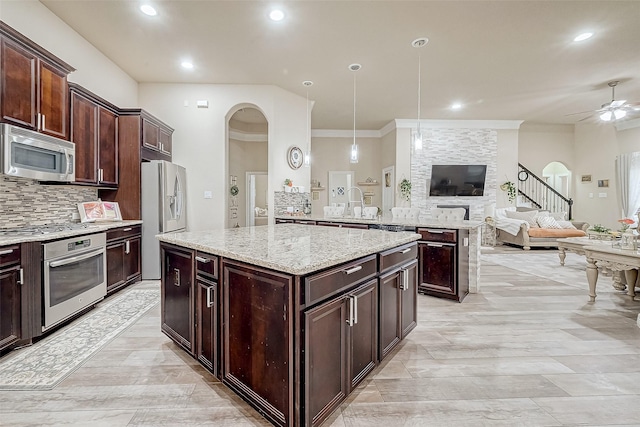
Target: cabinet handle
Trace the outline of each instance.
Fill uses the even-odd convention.
[[[130,241],[128,240],[126,241],[125,242],[125,254],[129,254],[130,252]]]
[[[43,114],[41,115],[42,119],[42,126],[41,130],[46,130],[46,116]]]
[[[126,227],[128,228],[124,228],[123,231],[123,232],[127,232],[132,230],[132,228],[130,227]]]
[[[13,253],[13,249],[10,249],[6,250],[0,251],[0,255],[5,255]]]
[[[103,169],[99,169],[98,172],[98,179],[101,183],[103,180]]]
[[[213,287],[211,286],[209,287],[207,287],[206,292],[207,304],[207,308],[208,308],[212,307],[214,303],[212,299],[212,291]]]
[[[360,265],[359,265],[346,270],[342,270],[348,275],[349,275],[358,271],[362,269],[363,267]]]
[[[404,286],[403,290],[405,291],[409,289],[409,272],[405,268],[403,276],[404,278]]]
[[[352,296],[354,309],[353,310],[353,324],[357,324],[358,322],[358,307],[357,309],[358,297],[356,296]]]
[[[178,268],[174,268],[174,286],[180,287],[180,271]]]
[[[206,263],[210,262],[212,260],[203,257],[197,256],[196,255],[195,260],[199,262]]]
[[[445,246],[441,244],[429,243],[428,242],[427,246],[432,247],[442,247]]]
[[[401,251],[398,251],[402,254],[405,254],[411,251],[411,248],[407,248]]]
[[[433,230],[427,229],[426,231],[433,234],[443,234],[444,232],[445,231],[439,230]]]
[[[23,268],[20,268],[19,271],[19,279],[18,283],[22,285],[24,285],[24,272]]]
[[[348,297],[349,301],[349,316],[346,322],[349,326],[353,326],[354,324],[354,319],[353,321],[354,313],[354,301],[352,296],[350,296]]]
[[[41,130],[41,114],[39,113],[37,113],[36,118],[37,123],[36,124],[36,128],[37,130]]]

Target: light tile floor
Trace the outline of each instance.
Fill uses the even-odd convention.
[[[386,359],[325,424],[332,427],[379,426],[499,426],[640,425],[640,331],[636,324],[640,301],[630,301],[626,295],[613,291],[607,278],[600,279],[596,304],[588,303],[586,276],[553,281],[558,276],[531,262],[535,275],[517,269],[483,261],[481,272],[481,293],[469,296],[461,303],[419,295],[419,325],[390,357]],[[153,309],[53,390],[45,392],[0,392],[0,426],[49,425],[108,426],[210,425],[221,426],[269,426],[258,414],[202,368],[159,331],[159,308]],[[487,253],[506,253],[531,258],[548,251],[525,251],[509,248],[497,248]],[[576,263],[585,262],[576,254],[567,254]]]

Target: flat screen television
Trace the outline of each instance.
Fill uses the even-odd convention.
[[[432,165],[429,196],[483,196],[485,183],[486,171],[486,165]]]

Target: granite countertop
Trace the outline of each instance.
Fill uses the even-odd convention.
[[[399,232],[395,233],[379,230],[366,230],[331,227],[318,227],[296,224],[278,224],[263,226],[162,234],[155,236],[161,241],[279,271],[295,275],[303,275],[418,240],[422,236],[411,232]]]
[[[415,220],[395,219],[391,217],[384,217],[380,219],[372,219],[356,218],[347,216],[343,217],[327,217],[320,215],[275,215],[276,219],[310,220],[319,221],[345,223],[356,223],[374,225],[399,225],[411,227],[430,227],[460,229],[472,229],[477,228],[483,225],[484,221],[475,221],[465,220],[453,223],[444,223],[432,218]]]
[[[4,236],[0,234],[0,246],[14,244],[37,241],[46,241],[55,240],[88,234],[103,232],[113,228],[117,228],[135,225],[142,224],[142,220],[125,220],[121,221],[91,223],[86,223],[87,227],[85,228],[52,232],[44,234],[22,235],[12,235]]]

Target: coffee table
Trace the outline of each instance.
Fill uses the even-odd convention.
[[[585,247],[590,246],[605,247],[612,248],[612,242],[610,241],[597,239],[591,239],[588,237],[571,237],[569,238],[561,238],[557,239],[558,247],[558,255],[560,260],[560,264],[564,267],[566,256],[566,252],[573,252],[580,255],[585,255]],[[607,276],[612,275],[613,277],[613,281],[612,285],[616,290],[623,291],[627,288],[626,283],[626,279],[624,273],[620,271],[612,271],[606,267],[599,265],[602,273]]]
[[[627,294],[633,299],[635,296],[635,288],[638,278],[638,269],[640,269],[640,253],[636,250],[629,250],[614,248],[609,245],[588,245],[583,247],[587,262],[586,272],[589,285],[589,292],[590,302],[594,302],[596,295],[595,291],[598,275],[598,268],[605,267],[615,272],[622,272],[628,285]]]

